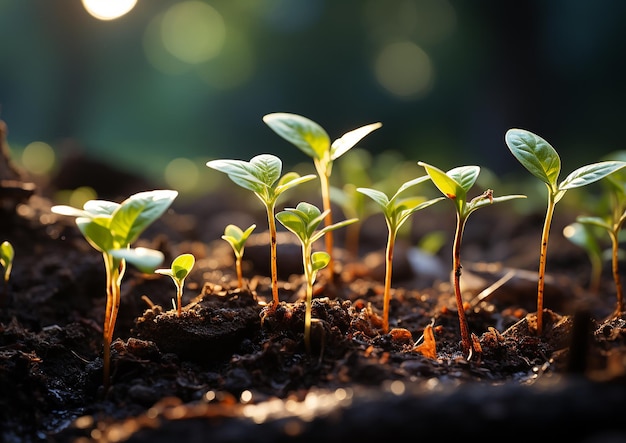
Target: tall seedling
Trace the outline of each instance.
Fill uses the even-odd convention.
[[[390,199],[383,192],[369,188],[357,188],[357,191],[369,197],[381,207],[388,229],[388,238],[386,248],[385,260],[386,266],[383,305],[383,324],[382,329],[384,333],[389,333],[389,308],[391,297],[392,268],[394,248],[397,234],[399,229],[409,218],[414,213],[444,199],[443,197],[438,198],[426,201],[424,197],[412,197],[401,199],[399,197],[402,192],[409,188],[429,179],[429,176],[423,176],[407,182],[400,186],[395,194]]]
[[[280,158],[270,154],[262,154],[254,157],[249,161],[221,159],[209,161],[205,164],[211,168],[227,174],[230,179],[238,185],[253,192],[265,206],[270,237],[270,257],[273,304],[272,309],[277,309],[279,302],[277,268],[277,236],[275,220],[275,208],[277,200],[284,192],[300,184],[315,178],[314,174],[301,176],[295,172],[289,172],[281,177],[282,165]]]
[[[462,342],[462,348],[465,355],[469,360],[474,352],[479,352],[470,334],[460,287],[460,280],[462,269],[460,255],[463,234],[467,220],[471,213],[480,208],[498,202],[519,198],[525,198],[525,195],[511,195],[494,197],[491,189],[469,201],[467,194],[475,183],[480,172],[480,166],[465,166],[457,167],[445,172],[431,165],[420,161],[418,165],[423,166],[437,188],[454,204],[456,211],[456,228],[453,246],[453,278]]]
[[[276,218],[286,228],[297,236],[302,246],[302,255],[306,288],[306,298],[304,340],[307,352],[311,351],[310,339],[313,285],[318,271],[327,266],[331,257],[327,252],[321,251],[313,252],[312,248],[315,242],[329,232],[357,221],[355,218],[346,220],[326,226],[319,230],[317,228],[323,220],[327,211],[322,212],[314,205],[302,201],[294,208],[288,208],[276,214]]]
[[[326,226],[330,226],[333,221],[331,210],[330,185],[330,178],[334,161],[357,144],[360,140],[373,131],[381,127],[382,123],[372,123],[348,132],[331,144],[329,135],[319,124],[305,117],[296,114],[284,113],[273,113],[263,116],[264,122],[276,133],[293,144],[306,154],[313,159],[315,168],[320,180],[323,208],[326,214],[324,221]],[[328,267],[329,282],[334,280],[334,266],[333,253],[334,241],[332,231],[325,236],[325,249],[330,256]]]
[[[510,151],[515,157],[530,173],[544,182],[548,190],[547,207],[542,233],[540,248],[540,258],[538,276],[537,316],[537,335],[543,334],[543,308],[544,284],[549,235],[551,225],[556,204],[562,199],[567,190],[584,186],[593,183],[626,166],[626,162],[616,161],[603,161],[580,167],[569,174],[560,184],[558,180],[561,170],[561,160],[556,150],[545,140],[532,132],[522,129],[512,128],[505,133],[505,141]]]
[[[107,297],[103,330],[104,344],[103,371],[105,391],[109,385],[110,363],[110,347],[120,303],[121,283],[128,262],[145,272],[151,273],[163,260],[163,254],[159,251],[146,248],[131,248],[131,245],[149,225],[159,218],[169,207],[178,194],[175,190],[156,190],[137,193],[129,197],[120,204],[104,200],[91,200],[86,202],[82,209],[64,205],[56,205],[51,208],[52,212],[63,215],[76,217],[76,224],[88,243],[102,254],[106,273],[106,293]]]

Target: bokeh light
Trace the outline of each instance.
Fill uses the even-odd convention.
[[[100,20],[114,20],[126,14],[132,10],[136,4],[138,0],[82,0],[82,3],[87,12],[94,17]]]
[[[162,17],[161,28],[161,35],[164,47],[174,56],[184,62],[191,64],[198,64],[211,59],[219,54],[223,47],[226,34],[226,28],[224,20],[221,14],[209,4],[193,0],[178,3],[170,7]]]
[[[36,175],[44,175],[50,173],[53,169],[55,165],[55,161],[56,157],[53,148],[48,144],[40,141],[36,141],[27,145],[22,152],[21,159],[22,166],[29,172]]]
[[[199,173],[197,164],[188,158],[176,158],[169,162],[164,171],[164,178],[168,186],[181,192],[190,192],[198,187]]]
[[[425,95],[431,90],[434,80],[434,71],[430,58],[426,52],[416,44],[409,41],[404,41],[390,44],[384,47],[375,60],[375,75],[380,84],[388,91],[396,96],[406,98],[419,98]]]

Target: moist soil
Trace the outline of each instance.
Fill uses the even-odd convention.
[[[162,250],[166,267],[177,254],[193,253],[197,261],[185,284],[181,316],[171,307],[176,288],[168,276],[142,273],[129,266],[122,283],[121,303],[111,354],[110,388],[103,388],[102,331],[105,303],[103,257],[87,244],[71,218],[52,214],[50,196],[56,188],[69,189],[87,184],[97,190],[100,198],[121,200],[134,192],[155,188],[152,184],[87,159],[75,158],[63,165],[56,177],[36,185],[11,168],[3,170],[0,223],[1,238],[15,245],[15,265],[3,290],[0,319],[0,436],[3,442],[245,442],[382,441],[401,438],[454,438],[554,440],[572,442],[626,442],[625,400],[626,316],[615,314],[615,289],[608,263],[598,292],[588,291],[589,264],[586,255],[558,234],[569,217],[556,216],[549,251],[543,334],[536,332],[537,266],[542,214],[514,215],[510,210],[493,208],[478,211],[469,221],[464,242],[462,284],[469,326],[483,352],[463,355],[455,300],[449,277],[451,245],[444,245],[438,254],[425,255],[411,245],[433,228],[453,230],[450,212],[418,214],[409,234],[401,238],[395,251],[389,333],[381,331],[386,226],[376,216],[362,226],[358,254],[347,251],[341,231],[336,231],[335,274],[321,271],[314,286],[311,350],[304,347],[304,294],[300,248],[291,232],[278,233],[279,305],[274,307],[269,276],[269,238],[261,212],[247,213],[232,186],[185,203],[178,203],[145,231],[136,245]],[[227,222],[247,228],[254,221],[258,226],[245,247],[243,286],[237,282],[233,250],[220,237]],[[71,181],[71,171],[80,171],[84,177]]]

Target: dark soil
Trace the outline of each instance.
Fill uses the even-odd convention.
[[[468,223],[462,279],[470,329],[478,338],[483,352],[468,359],[461,352],[456,304],[448,277],[450,248],[444,247],[439,256],[415,260],[414,238],[402,240],[396,251],[390,320],[393,331],[381,333],[383,249],[386,229],[378,220],[364,225],[360,255],[355,260],[342,247],[342,235],[337,236],[337,268],[332,283],[323,271],[314,286],[312,352],[306,353],[303,341],[304,308],[299,245],[284,231],[279,238],[280,305],[272,312],[268,270],[268,234],[258,227],[245,250],[245,286],[238,289],[232,250],[220,237],[226,222],[265,225],[258,214],[239,213],[224,193],[215,193],[188,204],[176,205],[141,236],[140,244],[164,251],[167,264],[178,254],[192,252],[197,262],[185,285],[183,314],[178,318],[170,305],[176,289],[169,277],[143,274],[130,267],[122,283],[122,300],[112,348],[111,388],[102,390],[102,326],[104,307],[104,269],[101,256],[86,243],[71,218],[52,215],[48,196],[56,181],[34,188],[23,177],[5,169],[1,191],[0,240],[10,240],[16,249],[15,266],[3,293],[0,320],[0,436],[3,442],[214,442],[345,441],[378,442],[408,436],[415,439],[554,440],[572,442],[626,442],[626,375],[626,316],[614,316],[615,290],[608,268],[599,294],[586,291],[588,266],[585,254],[557,235],[565,222],[556,221],[550,246],[543,335],[536,334],[536,273],[542,214],[515,216],[508,211],[485,210]],[[125,197],[150,184],[129,180],[125,190],[110,170],[101,184],[93,183],[102,199]],[[429,324],[433,326],[437,358],[425,356],[415,348]],[[448,223],[419,216],[427,222],[413,228],[412,237]],[[78,185],[70,180],[66,169],[63,187]],[[114,183],[120,188],[108,193],[106,183]],[[97,164],[89,178],[99,176]]]

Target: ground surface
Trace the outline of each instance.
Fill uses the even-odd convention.
[[[585,290],[588,267],[585,254],[555,235],[551,243],[543,335],[536,335],[536,266],[541,214],[512,218],[509,211],[493,211],[470,220],[477,227],[467,232],[463,279],[470,330],[478,337],[483,353],[468,360],[461,352],[455,301],[447,278],[449,249],[444,246],[437,257],[419,257],[416,250],[401,242],[396,252],[390,319],[393,333],[381,333],[384,224],[364,226],[361,255],[355,260],[337,243],[337,272],[332,282],[322,271],[314,288],[312,353],[304,348],[302,286],[299,246],[285,233],[279,237],[280,307],[267,314],[271,294],[267,268],[268,238],[261,221],[246,250],[245,286],[237,287],[232,250],[220,237],[227,220],[248,227],[251,215],[237,212],[223,194],[176,206],[142,235],[141,243],[164,251],[167,264],[179,253],[192,252],[197,264],[186,282],[183,313],[180,318],[170,309],[175,287],[168,277],[142,274],[130,267],[122,283],[122,301],[113,344],[111,389],[102,390],[102,326],[104,307],[104,270],[101,256],[86,243],[71,219],[51,215],[48,197],[4,183],[0,221],[0,235],[14,244],[17,255],[11,278],[4,291],[0,316],[0,437],[7,443],[43,441],[59,442],[284,441],[382,441],[408,434],[420,438],[461,438],[508,439],[516,437],[593,442],[626,441],[625,317],[609,317],[615,306],[614,288],[608,272],[598,295]],[[423,353],[424,331],[432,325],[437,355]],[[120,189],[120,196],[145,189],[149,184],[132,182],[138,189]],[[414,235],[443,223],[436,220],[419,227]]]

